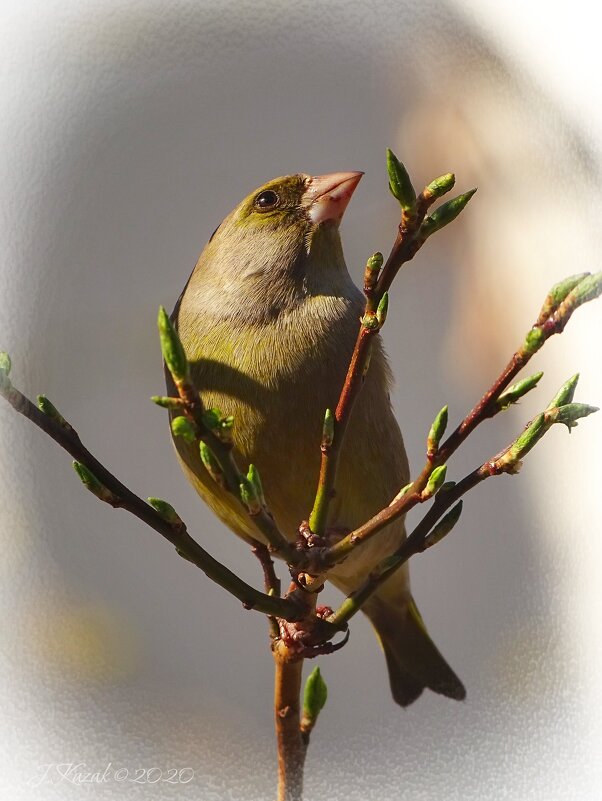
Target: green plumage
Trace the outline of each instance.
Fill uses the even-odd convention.
[[[353,349],[364,302],[346,270],[337,225],[348,199],[337,201],[337,189],[316,198],[317,188],[327,179],[300,175],[275,179],[251,194],[224,221],[205,248],[172,315],[191,365],[191,376],[207,408],[214,407],[235,418],[234,435],[235,455],[241,467],[253,463],[261,474],[266,500],[282,531],[293,540],[300,522],[308,517],[315,493],[320,459],[319,447],[326,408],[335,408]],[[366,381],[352,415],[342,453],[329,525],[352,529],[388,504],[410,475],[402,438],[389,402],[390,373],[380,340],[377,336]],[[430,640],[410,595],[407,568],[402,568],[364,609],[378,632],[386,657],[394,699],[404,706],[416,698],[425,686],[454,698],[464,698],[464,688]],[[195,447],[176,437],[175,444],[186,475],[210,508],[239,536],[262,538],[235,500],[217,485],[205,468]],[[332,582],[347,594],[356,587],[364,575],[406,535],[401,521],[378,535],[333,571]],[[275,197],[278,203],[266,209],[260,204]]]

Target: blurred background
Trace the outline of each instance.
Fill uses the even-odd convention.
[[[158,304],[172,308],[210,232],[246,193],[278,174],[361,169],[366,172],[341,227],[347,263],[358,283],[366,256],[391,244],[398,213],[387,189],[383,150],[391,145],[419,185],[446,171],[456,172],[458,192],[478,184],[480,190],[460,220],[435,238],[396,281],[385,339],[397,381],[394,400],[413,466],[421,466],[427,427],[445,402],[455,422],[470,408],[522,340],[551,284],[567,274],[600,268],[600,200],[602,111],[596,4],[478,0],[245,2],[23,0],[3,7],[2,39],[0,345],[12,354],[14,382],[31,397],[44,391],[79,431],[88,447],[138,494],[163,496],[175,506],[206,549],[257,585],[259,568],[245,547],[208,513],[179,473],[163,413],[147,400],[164,389],[155,323]],[[271,701],[272,668],[265,623],[179,558],[165,541],[125,513],[103,506],[81,488],[64,451],[1,403],[1,437],[1,785],[7,797],[23,801],[142,799],[267,800],[274,798],[275,766]],[[468,497],[461,526],[443,544],[412,561],[413,590],[434,639],[466,684],[469,698],[461,705],[427,693],[406,712],[391,703],[382,654],[366,621],[354,619],[349,646],[319,663],[329,685],[329,702],[312,739],[307,766],[307,798],[445,801],[479,799],[594,801],[601,788],[602,521],[597,460],[602,424],[595,416],[570,435],[556,427],[528,458],[519,478],[501,477]],[[602,406],[600,351],[602,306],[593,304],[578,311],[563,336],[551,340],[531,365],[546,372],[537,393],[477,433],[449,467],[455,479],[506,444],[576,370],[582,373],[576,399]],[[55,764],[85,763],[84,771],[192,768],[195,777],[187,784],[106,781],[81,787],[44,770]]]

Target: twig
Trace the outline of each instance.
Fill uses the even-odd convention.
[[[164,308],[159,309],[158,324],[162,351],[168,373],[178,394],[176,398],[155,396],[151,399],[159,405],[179,412],[181,416],[172,419],[172,430],[175,435],[181,435],[190,442],[194,441],[201,450],[201,457],[210,474],[242,504],[256,527],[266,539],[272,551],[279,554],[291,565],[302,560],[302,554],[296,550],[279,529],[265,502],[261,492],[240,469],[234,457],[231,433],[233,418],[223,417],[218,410],[206,410],[199,393],[192,383],[188,361],[180,338]],[[255,469],[258,485],[260,480]]]
[[[311,532],[323,537],[327,527],[329,506],[334,494],[338,462],[348,422],[368,368],[372,343],[384,324],[388,305],[388,289],[402,265],[412,259],[430,234],[450,221],[447,217],[431,227],[428,234],[420,235],[427,211],[437,198],[452,188],[455,180],[452,174],[443,176],[430,184],[416,197],[405,169],[392,153],[388,150],[388,164],[391,190],[400,202],[402,207],[401,219],[396,238],[387,261],[381,271],[382,254],[376,253],[368,260],[364,275],[365,313],[360,323],[360,327],[351,359],[335,412],[331,435],[322,437],[320,471],[314,504],[309,521]],[[458,205],[458,214],[474,193],[467,193]]]
[[[456,484],[452,482],[440,488],[429,511],[397,550],[380,562],[359,588],[348,596],[338,610],[327,618],[328,622],[338,625],[345,625],[362,607],[371,595],[397,570],[414,555],[425,550],[438,542],[451,531],[462,511],[460,498],[487,478],[505,473],[513,474],[519,471],[522,459],[555,423],[564,423],[569,429],[575,425],[577,420],[599,410],[590,405],[566,402],[570,391],[570,401],[577,381],[573,379],[564,385],[547,409],[529,422],[522,433],[509,446],[474,470]],[[458,505],[442,519],[443,514],[459,501]],[[553,405],[559,397],[563,405]]]
[[[108,490],[112,497],[105,500],[112,505],[124,509],[137,517],[174,545],[178,553],[203,571],[206,575],[241,601],[246,608],[290,620],[298,620],[304,611],[291,600],[265,594],[250,586],[209,554],[190,536],[183,522],[170,523],[150,505],[137,496],[108,471],[84,446],[75,430],[68,424],[63,425],[56,419],[41,411],[4,376],[0,376],[0,393],[15,410],[30,420],[89,470],[102,486]]]
[[[452,455],[480,423],[495,416],[507,406],[499,402],[502,395],[520,371],[551,336],[562,331],[573,313],[580,305],[602,294],[602,272],[594,274],[584,273],[566,279],[553,287],[548,294],[536,322],[527,334],[523,343],[484,395],[441,446],[429,453],[425,466],[415,481],[394,499],[389,506],[379,512],[364,524],[324,551],[322,555],[325,566],[339,562],[394,521],[398,519],[418,504],[430,498],[424,491],[434,470],[447,462]],[[518,397],[509,401],[507,405],[517,401]],[[536,381],[527,387],[532,389]],[[541,373],[531,379],[537,379]]]

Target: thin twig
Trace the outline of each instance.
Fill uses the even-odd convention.
[[[337,563],[425,499],[423,492],[434,469],[446,463],[478,425],[502,411],[503,407],[497,404],[499,397],[547,339],[563,330],[576,308],[602,293],[602,273],[593,274],[584,273],[566,280],[555,286],[547,296],[537,320],[526,336],[524,342],[478,402],[437,450],[428,457],[423,470],[407,490],[369,520],[324,551],[322,555],[325,566]],[[572,285],[572,289],[559,301],[553,302],[554,295],[563,295],[557,287]]]
[[[350,594],[336,612],[327,618],[328,622],[338,625],[346,625],[351,617],[359,611],[371,595],[397,570],[414,555],[423,551],[443,538],[456,523],[461,511],[461,506],[453,518],[449,518],[450,526],[436,532],[437,527],[445,513],[469,491],[488,478],[506,473],[514,474],[519,471],[524,457],[554,424],[562,423],[570,429],[581,418],[598,411],[597,407],[570,402],[572,396],[566,404],[564,398],[559,405],[550,404],[546,410],[535,417],[528,423],[524,430],[510,445],[467,475],[457,484],[451,482],[443,486],[436,495],[433,505],[407,538],[395,552],[381,561],[357,590]],[[571,380],[564,385],[561,392],[571,383],[574,390],[575,381]]]
[[[117,500],[113,505],[124,509],[137,517],[174,545],[178,553],[199,568],[209,577],[241,601],[246,608],[290,620],[298,620],[303,613],[293,601],[265,594],[249,585],[205,551],[189,534],[184,524],[173,524],[166,521],[155,509],[132,492],[102,465],[83,445],[76,431],[70,426],[64,426],[40,410],[5,378],[0,381],[0,393],[15,410],[26,417],[47,434],[78,461],[86,466],[98,480]]]
[[[403,212],[397,235],[389,256],[374,286],[370,286],[365,279],[364,292],[366,296],[365,314],[361,321],[354,349],[337,405],[335,413],[334,435],[331,442],[325,445],[324,438],[321,444],[321,464],[315,500],[309,523],[313,533],[323,537],[327,527],[329,506],[334,493],[339,458],[348,422],[365,378],[373,340],[382,328],[382,323],[377,318],[377,311],[380,303],[402,265],[412,259],[425,241],[417,236],[428,209],[434,199],[426,188],[416,200],[415,211],[410,214]]]

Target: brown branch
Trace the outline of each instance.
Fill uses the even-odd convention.
[[[450,527],[445,526],[444,514],[469,491],[488,478],[505,473],[514,474],[518,472],[522,464],[521,460],[537,443],[554,424],[561,423],[570,428],[577,424],[577,420],[598,411],[597,407],[571,402],[571,398],[563,398],[560,405],[554,405],[558,395],[549,407],[530,421],[522,432],[510,445],[455,484],[451,482],[443,486],[436,495],[433,505],[407,538],[395,552],[381,561],[359,588],[347,597],[339,609],[327,618],[328,622],[338,625],[346,625],[351,617],[359,611],[369,597],[397,570],[414,555],[423,551],[443,538],[454,527],[462,508],[457,508],[457,514],[447,518]],[[569,385],[574,389],[575,381],[568,381],[559,392],[566,392]]]
[[[334,493],[339,458],[348,422],[365,377],[373,339],[380,331],[384,322],[377,319],[377,311],[380,303],[402,265],[412,259],[426,239],[418,236],[427,211],[435,199],[427,188],[417,197],[415,209],[410,213],[403,209],[398,232],[387,261],[375,281],[370,279],[370,269],[366,268],[364,284],[364,293],[366,297],[365,314],[361,321],[354,349],[336,408],[334,434],[331,442],[326,445],[322,441],[320,470],[314,506],[309,521],[312,532],[320,536],[324,535],[327,526],[329,505]]]
[[[478,402],[437,450],[429,455],[423,469],[419,475],[403,494],[396,497],[389,506],[379,512],[361,526],[321,553],[325,566],[335,564],[348,556],[353,551],[424,500],[429,499],[422,494],[435,468],[447,463],[449,459],[479,425],[502,411],[504,407],[497,403],[499,397],[550,336],[562,332],[574,311],[581,305],[602,293],[602,273],[595,274],[583,273],[565,280],[552,288],[545,301],[535,323],[526,336],[524,342]]]
[[[62,424],[39,409],[5,378],[0,377],[0,393],[16,411],[23,415],[47,434],[78,461],[83,464],[116,500],[109,502],[113,505],[124,509],[140,519],[174,545],[178,553],[203,571],[206,575],[241,601],[246,608],[290,620],[297,620],[304,612],[294,601],[265,594],[252,587],[215,559],[191,537],[183,523],[169,523],[155,509],[132,492],[102,465],[83,445],[76,431],[69,424]]]
[[[159,405],[174,410],[186,420],[191,440],[195,438],[198,446],[204,443],[219,475],[212,476],[239,501],[257,529],[262,533],[273,551],[279,554],[290,564],[300,561],[302,554],[296,550],[279,529],[273,516],[267,507],[264,499],[254,501],[252,507],[246,502],[244,493],[249,485],[248,477],[239,468],[233,454],[233,444],[230,431],[233,418],[211,421],[216,410],[207,413],[200,395],[192,381],[188,361],[178,333],[163,307],[159,311],[158,324],[162,351],[166,369],[166,377],[176,391],[178,397],[152,398]],[[225,430],[221,424],[227,419],[230,424]]]
[[[281,641],[277,642],[278,647],[274,648],[275,676],[274,711],[278,753],[278,801],[302,801],[303,787],[303,772],[307,746],[301,733],[301,704],[300,700],[303,664],[303,660],[290,660],[288,651]]]

